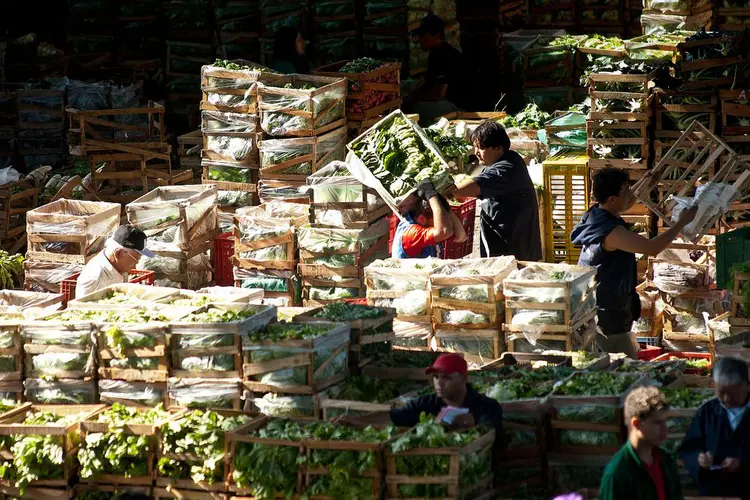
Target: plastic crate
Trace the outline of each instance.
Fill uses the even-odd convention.
[[[367,298],[353,298],[351,299],[344,299],[343,302],[345,303],[359,305],[368,305]]]
[[[637,351],[637,359],[645,361],[651,360],[661,355],[665,350],[661,347],[650,345],[643,345],[639,351]]]
[[[438,254],[438,258],[449,259],[457,259],[471,254],[473,250],[474,233],[476,212],[476,199],[472,198],[459,205],[451,205],[452,212],[459,218],[467,235],[467,240],[461,243],[455,243],[453,236],[445,242],[440,244],[440,248]],[[389,217],[389,237],[388,248],[390,253],[398,224],[400,219],[394,214]]]
[[[721,234],[716,237],[716,273],[717,287],[721,289],[726,289],[728,283],[731,279],[730,270],[733,265],[750,261],[750,227],[736,229],[727,233]]]
[[[67,308],[67,303],[75,297],[77,281],[80,273],[76,273],[66,279],[61,281],[60,285],[60,289],[62,296],[62,302],[63,308]],[[141,270],[131,270],[129,273],[129,282],[147,285],[153,285],[155,281],[155,274],[153,271]]]
[[[657,336],[651,337],[643,337],[637,336],[636,339],[637,342],[646,346],[652,346],[661,347],[661,335]]]
[[[214,256],[215,286],[234,286],[234,281],[232,259],[234,252],[234,238],[232,232],[219,235],[214,241]]]

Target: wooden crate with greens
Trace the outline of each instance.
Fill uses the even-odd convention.
[[[706,402],[715,397],[714,389],[706,388],[687,387],[681,379],[662,389],[670,408],[669,413],[669,418],[667,422],[668,430],[668,437],[664,447],[667,451],[675,452],[685,435],[699,407]]]
[[[252,62],[243,60],[235,60],[231,61],[218,59],[212,64],[204,65],[201,69],[201,89],[202,93],[201,110],[235,113],[254,115],[258,113],[258,82],[273,81],[281,77],[268,68]]]
[[[613,362],[608,369],[608,371],[619,373],[629,373],[639,375],[645,375],[650,379],[655,381],[661,386],[665,386],[672,383],[680,378],[686,367],[685,362],[679,359],[671,360],[651,361],[635,360],[627,358],[623,358]]]
[[[348,353],[351,331],[350,325],[344,323],[318,322],[314,323],[281,323],[271,324],[260,330],[243,336],[242,347],[245,359],[243,370],[244,383],[247,388],[255,392],[272,392],[292,394],[315,394],[343,380],[348,372]]]
[[[392,440],[385,450],[386,478],[386,499],[435,497],[454,500],[485,500],[493,498],[493,474],[491,464],[492,451],[495,439],[495,430],[479,426],[465,432],[456,432],[446,431],[442,425],[424,414],[417,426]],[[431,456],[429,463],[424,459]]]
[[[733,86],[735,81],[743,79],[745,70],[741,36],[737,34],[724,32],[707,32],[703,31],[697,33],[678,45],[681,60],[679,66],[679,70],[685,90],[728,87]]]
[[[580,80],[589,87],[589,94],[591,101],[591,106],[588,118],[592,120],[631,120],[648,121],[651,117],[650,105],[652,100],[652,92],[658,72],[654,65],[646,62],[601,60],[593,63]]]
[[[76,475],[76,463],[80,442],[78,431],[81,422],[104,407],[101,405],[49,405],[32,404],[21,406],[0,416],[0,435],[6,436],[0,454],[3,463],[4,474],[1,480],[5,486],[18,487],[23,490],[29,487],[43,487],[66,488]]]
[[[288,219],[272,217],[265,211],[259,207],[254,207],[234,216],[234,252],[233,262],[235,266],[244,269],[264,269],[295,270],[297,265],[297,257],[296,240],[293,227]]]
[[[345,125],[345,102],[348,84],[344,78],[335,78],[305,75],[282,75],[278,80],[263,83],[258,90],[258,97],[262,130],[272,137],[304,137],[317,136]]]
[[[387,411],[393,408],[404,406],[408,400],[419,395],[421,390],[432,390],[425,383],[408,380],[396,380],[382,379],[365,375],[357,375],[348,377],[319,396],[319,406],[322,411],[321,419],[326,420],[339,415],[350,415],[355,416],[374,412]]]
[[[161,406],[153,408],[129,407],[119,403],[88,416],[80,425],[81,435],[81,444],[78,452],[79,476],[82,482],[91,484],[134,485],[151,486],[155,478],[155,458],[158,446],[157,429],[165,422],[174,417],[178,410],[171,413],[163,410]]]
[[[280,139],[266,138],[259,143],[260,159],[260,177],[266,179],[297,181],[305,182],[307,177],[317,172],[332,161],[344,161],[346,153],[347,130],[342,127],[314,137],[303,137]]]
[[[601,372],[580,372],[574,374],[557,387],[547,400],[551,409],[552,451],[559,453],[580,454],[614,454],[624,442],[625,437],[622,406],[625,398],[630,389],[644,382],[646,378],[641,374]]]
[[[171,364],[170,375],[176,377],[238,379],[242,377],[242,346],[244,338],[252,335],[276,319],[276,308],[271,306],[232,304],[208,304],[176,320],[170,321],[171,341]]]
[[[307,311],[294,317],[294,321],[301,323],[314,323],[324,321],[347,323],[351,324],[351,342],[349,346],[349,363],[351,369],[358,369],[372,361],[375,356],[389,353],[394,339],[393,322],[397,312],[391,308],[354,304],[340,302],[330,304]]]
[[[568,86],[572,85],[574,77],[574,51],[578,41],[577,37],[564,36],[552,38],[538,37],[521,50],[521,68],[525,87]]]
[[[429,367],[441,353],[435,352],[429,352],[398,350],[394,350],[390,354],[379,357],[363,368],[363,375],[390,380],[407,380],[428,382],[432,380],[432,376],[425,373],[425,369]]]
[[[589,159],[589,168],[596,169],[614,167],[629,170],[638,170],[637,174],[642,176],[649,167],[651,138],[648,129],[648,121],[602,120],[588,120],[586,125],[587,133],[587,148]]]
[[[231,410],[193,410],[182,413],[162,424],[158,432],[159,446],[157,454],[156,477],[155,483],[158,488],[194,490],[209,492],[227,492],[226,480],[229,469],[229,445],[227,437],[231,432],[251,423],[255,417],[243,411]]]
[[[677,139],[693,121],[699,121],[712,133],[716,133],[716,121],[718,109],[718,100],[714,90],[696,91],[674,91],[658,89],[655,92],[654,108],[655,122],[654,138]]]

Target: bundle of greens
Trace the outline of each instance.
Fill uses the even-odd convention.
[[[614,120],[600,120],[595,122],[597,126],[589,128],[592,137],[599,139],[617,139],[626,138],[643,139],[643,144],[613,145],[593,144],[594,156],[599,159],[628,159],[634,161],[641,161],[646,155],[648,151],[648,139],[642,136],[642,130],[638,128],[617,128]],[[634,99],[630,101],[598,99],[603,110],[623,112],[640,112],[642,102]]]
[[[363,375],[347,377],[343,382],[336,386],[331,391],[331,396],[340,400],[363,401],[375,403],[387,403],[402,395],[415,390],[423,385],[407,380],[386,380]]]
[[[429,138],[433,141],[447,161],[451,161],[464,165],[468,165],[469,161],[469,154],[472,150],[472,144],[463,136],[459,137],[454,134],[448,134],[438,129],[432,128],[426,128],[425,132]]]
[[[153,436],[139,435],[130,435],[122,429],[125,424],[156,424],[166,419],[170,415],[160,406],[140,412],[134,407],[127,407],[116,402],[111,408],[99,414],[95,421],[108,424],[110,431],[102,433],[90,433],[86,435],[78,452],[78,459],[81,466],[80,472],[81,478],[94,478],[104,474],[123,475],[127,478],[134,477],[147,476],[149,472],[148,460],[150,455],[154,450]]]
[[[482,382],[473,384],[478,391],[500,402],[531,398],[541,398],[551,393],[554,387],[555,383],[566,378],[573,373],[573,369],[569,367],[542,367],[534,370],[517,370],[513,377],[493,382]]]
[[[637,380],[638,376],[628,375],[616,375],[612,373],[604,372],[591,372],[589,373],[577,373],[571,378],[564,382],[555,389],[555,394],[567,396],[618,396],[624,393]]]
[[[230,70],[245,71],[249,71],[260,72],[264,71],[274,73],[267,68],[260,66],[241,64],[237,62],[233,61],[220,59],[216,59],[212,66],[219,68],[222,68]]]
[[[362,57],[364,58],[355,59],[348,62],[339,68],[337,72],[346,73],[363,73],[373,71],[383,65],[383,63],[377,60],[367,57]]]
[[[689,127],[692,122],[697,121],[709,129],[714,111],[709,110],[701,111],[676,111],[670,110],[660,107],[659,111],[661,114],[661,124],[662,130],[684,131]],[[659,98],[660,104],[683,106],[712,106],[712,95],[693,94],[687,95],[682,94],[660,93]]]
[[[412,430],[394,439],[389,449],[394,454],[420,448],[460,448],[468,445],[480,438],[485,430],[479,426],[465,432],[450,432],[433,418],[423,413],[417,426]],[[450,456],[440,455],[400,456],[396,455],[396,473],[409,476],[423,477],[448,475],[450,466]],[[459,485],[465,487],[477,484],[491,472],[489,450],[485,453],[461,454],[460,459],[460,470]],[[447,496],[447,486],[443,484],[409,484],[399,486],[399,494],[405,497],[419,497],[426,498]]]
[[[247,307],[243,309],[236,310],[212,305],[208,305],[205,310],[189,314],[180,319],[180,322],[191,323],[216,324],[217,323],[234,323],[241,322],[259,313],[259,307]]]
[[[389,439],[395,434],[395,428],[391,426],[380,429],[369,427],[360,430],[330,423],[303,424],[285,420],[273,420],[252,434],[259,438],[286,441],[288,445],[277,444],[239,443],[235,453],[233,479],[237,486],[250,489],[254,497],[260,500],[269,500],[281,495],[292,495],[296,493],[296,476],[293,472],[300,464],[315,469],[325,466],[328,475],[314,477],[304,495],[325,496],[347,500],[373,499],[373,480],[362,476],[376,467],[376,450],[314,449],[304,456],[299,455],[299,443],[304,440],[361,442],[379,444]]]
[[[89,321],[99,323],[139,323],[162,322],[168,321],[167,317],[157,311],[139,308],[129,308],[131,309],[95,310],[67,310],[58,314],[44,318],[45,321],[58,321],[63,323]]]
[[[697,408],[707,401],[714,397],[713,391],[700,388],[662,388],[670,408]]]
[[[415,125],[411,124],[401,116],[394,116],[390,123],[385,123],[376,129],[372,129],[357,142],[352,144],[352,149],[362,162],[394,197],[400,197],[410,192],[421,180],[430,179],[435,187],[439,190],[452,182],[450,174],[441,161],[424,142],[414,129]]]
[[[596,91],[627,92],[633,92],[647,94],[647,90],[643,83],[636,83],[605,81],[589,82],[589,75],[594,74],[606,74],[621,75],[628,74],[633,75],[640,74],[645,75],[659,70],[663,67],[658,64],[645,61],[636,61],[615,59],[603,57],[595,60],[587,67],[580,80],[581,85],[587,87],[591,85]]]
[[[24,257],[20,254],[10,254],[4,250],[0,250],[0,287],[3,289],[14,289],[23,284],[23,275],[24,271],[23,266]]]
[[[517,128],[535,130],[543,129],[546,122],[551,119],[551,115],[548,113],[540,109],[536,103],[530,103],[520,112],[513,116],[508,116],[500,120],[500,124],[505,128]]]
[[[107,294],[108,295],[104,298],[96,301],[96,303],[101,304],[108,304],[117,305],[121,304],[136,305],[142,304],[142,301],[137,297],[131,294],[123,292],[112,291]]]
[[[161,475],[171,479],[191,479],[197,483],[202,482],[210,484],[223,480],[224,468],[225,434],[239,427],[250,422],[252,417],[245,415],[226,417],[212,411],[195,410],[161,425],[161,444],[163,456],[157,464],[157,469]],[[184,461],[172,457],[178,455],[189,456],[190,460]]]
[[[327,319],[331,321],[346,322],[354,321],[364,319],[369,319],[381,317],[385,315],[385,310],[375,307],[363,305],[340,302],[338,303],[326,304],[322,309],[314,314],[314,317]]]

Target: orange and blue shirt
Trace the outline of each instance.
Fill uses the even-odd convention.
[[[426,227],[414,222],[411,214],[406,214],[402,220],[398,224],[392,245],[391,256],[394,258],[418,258],[437,257],[437,251],[434,228]]]

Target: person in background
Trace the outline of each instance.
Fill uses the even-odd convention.
[[[80,298],[113,284],[122,283],[126,281],[125,277],[137,264],[142,256],[153,257],[153,253],[146,248],[146,236],[144,232],[130,225],[120,225],[112,237],[105,241],[104,249],[86,264],[77,278],[76,287],[76,298]]]
[[[667,438],[668,405],[664,395],[657,387],[637,387],[628,394],[624,403],[624,415],[628,430],[628,441],[609,462],[602,476],[598,500],[682,500],[683,496],[676,462],[672,454],[659,447]]]
[[[417,195],[419,199],[414,203],[413,207],[398,224],[392,244],[391,254],[392,258],[418,258],[437,257],[437,244],[445,241],[454,235],[456,243],[461,243],[468,238],[461,222],[448,205],[447,201],[437,192],[429,179],[420,183],[417,188]]]
[[[632,323],[640,317],[640,299],[636,291],[637,278],[636,253],[655,256],[664,250],[695,217],[696,209],[686,210],[681,213],[679,221],[668,230],[653,239],[649,239],[629,230],[629,226],[620,216],[637,201],[631,192],[629,177],[625,170],[614,168],[605,168],[594,175],[592,183],[593,196],[597,202],[582,217],[571,233],[572,242],[583,247],[578,261],[579,265],[597,267],[598,294],[596,294],[597,306],[597,326],[601,333],[597,338],[597,342],[603,351],[612,353],[623,352],[632,358],[636,358],[636,345],[631,334]]]
[[[514,255],[517,260],[530,261],[539,261],[542,257],[541,240],[536,192],[523,158],[511,148],[510,140],[504,128],[497,122],[488,120],[480,124],[470,135],[478,158],[486,166],[480,174],[469,180],[459,183],[452,195],[457,198],[474,197],[481,199],[480,253],[481,257],[492,257],[504,255]]]
[[[305,55],[305,46],[306,42],[297,28],[291,27],[282,27],[276,33],[271,69],[281,73],[290,74],[305,74],[309,73],[311,69],[309,61]]]
[[[747,363],[740,359],[729,357],[720,357],[715,362],[713,369],[713,378],[716,397],[703,404],[697,411],[691,423],[687,433],[678,450],[679,455],[691,476],[698,483],[701,496],[724,497],[739,497],[745,500],[750,499],[750,410],[750,385]]]
[[[427,66],[425,86],[410,95],[409,99],[412,103],[411,111],[420,115],[420,125],[430,125],[441,116],[464,107],[465,102],[470,94],[465,87],[464,80],[466,75],[461,52],[445,40],[445,24],[441,18],[433,14],[429,14],[421,20],[420,26],[413,31],[412,35],[418,37],[420,47],[424,50],[429,52]]]

